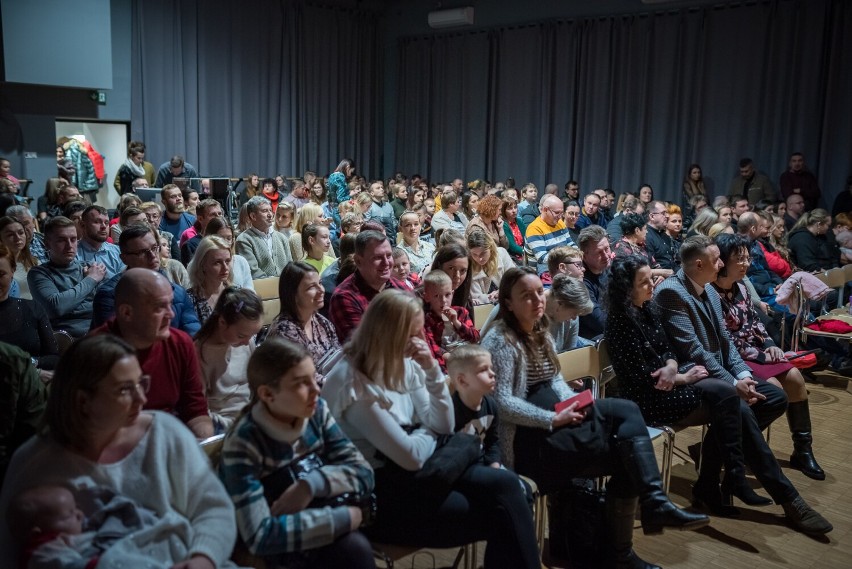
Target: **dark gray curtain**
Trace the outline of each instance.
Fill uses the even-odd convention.
[[[158,164],[180,153],[204,175],[244,175],[251,171],[263,175],[299,175],[308,168],[327,175],[343,157],[352,157],[363,172],[377,171],[380,155],[380,55],[375,14],[323,8],[290,1],[246,0],[134,0],[133,53],[132,137],[146,141],[149,158]]]
[[[584,190],[608,186],[618,191],[635,190],[641,181],[652,183],[658,197],[679,200],[684,171],[691,162],[699,162],[715,194],[726,193],[740,158],[748,156],[776,182],[792,151],[804,151],[809,167],[818,174],[828,204],[842,190],[850,168],[850,115],[847,104],[852,66],[852,5],[840,0],[780,0],[692,10],[538,24],[466,34],[403,39],[400,43],[400,111],[397,117],[396,166],[406,172],[418,171],[433,179],[516,178],[518,182],[549,183],[578,179]],[[473,108],[458,103],[468,96],[461,86],[472,78],[476,80]]]

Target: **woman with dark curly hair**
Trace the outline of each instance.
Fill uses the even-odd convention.
[[[612,360],[621,395],[636,402],[647,422],[653,424],[705,422],[708,414],[711,424],[702,451],[706,452],[715,443],[724,456],[726,474],[720,494],[718,473],[703,468],[693,489],[694,502],[705,504],[713,514],[725,516],[738,515],[738,511],[730,505],[730,496],[734,494],[749,505],[767,505],[772,502],[755,494],[746,482],[743,450],[740,442],[741,432],[740,399],[733,385],[720,379],[710,378],[704,366],[679,363],[659,320],[650,307],[653,291],[651,269],[643,256],[623,256],[615,259],[611,265],[607,296],[608,311],[605,335],[611,352],[621,356]]]
[[[613,245],[613,251],[616,257],[639,255],[646,259],[650,267],[656,284],[663,279],[673,274],[673,270],[662,268],[644,246],[647,233],[647,219],[642,215],[632,213],[621,216],[620,224],[622,232],[622,238]]]

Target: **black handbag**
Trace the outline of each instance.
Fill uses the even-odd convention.
[[[293,484],[307,477],[309,473],[322,467],[324,464],[320,456],[315,453],[310,453],[259,480],[264,488],[264,496],[270,506],[280,497],[283,492]],[[377,510],[375,494],[361,495],[351,492],[346,492],[339,495],[313,499],[307,508],[337,507],[344,506],[359,507],[362,512],[362,527],[369,526],[374,522]]]
[[[549,535],[550,553],[554,558],[569,561],[571,569],[597,569],[606,555],[606,531],[605,490],[598,490],[593,480],[587,479],[573,479],[568,488],[548,495]]]

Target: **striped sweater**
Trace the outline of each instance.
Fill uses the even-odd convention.
[[[547,270],[547,256],[549,251],[555,247],[564,246],[573,246],[575,245],[563,220],[559,220],[555,226],[548,225],[541,217],[537,217],[527,228],[525,237],[527,243],[534,253],[537,263],[537,270],[540,275]]]
[[[270,513],[270,506],[264,497],[263,479],[309,453],[316,453],[326,465],[312,472],[306,479],[315,498],[330,497],[350,492],[366,495],[372,491],[374,483],[373,471],[365,459],[336,423],[323,399],[318,399],[314,415],[293,429],[272,417],[263,403],[254,404],[250,412],[243,415],[225,439],[220,467],[220,476],[235,505],[239,533],[251,553],[263,557],[270,557],[322,547],[350,531],[350,517],[347,507],[308,508],[295,514],[273,517]]]

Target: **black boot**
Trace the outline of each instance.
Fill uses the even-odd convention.
[[[694,530],[709,524],[709,518],[703,514],[696,514],[679,508],[669,500],[664,491],[652,443],[647,437],[639,437],[618,442],[616,446],[622,463],[640,497],[642,526],[645,534],[662,533],[664,526],[685,530]]]
[[[633,526],[638,498],[617,498],[608,493],[606,497],[606,520],[610,544],[606,567],[610,569],[662,569],[658,566],[647,563],[637,556],[632,547]]]
[[[741,437],[742,427],[742,421],[740,413],[740,400],[738,396],[734,395],[720,401],[711,409],[712,431],[725,465],[725,476],[721,486],[722,500],[723,507],[732,503],[730,497],[735,496],[748,505],[757,506],[764,506],[772,504],[771,500],[757,494],[749,485],[745,475],[745,468]]]
[[[824,480],[826,476],[813,455],[812,444],[811,423],[808,400],[798,402],[789,403],[787,409],[787,419],[794,446],[794,451],[790,458],[790,466],[797,469],[810,478],[817,480]]]

